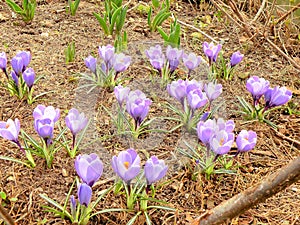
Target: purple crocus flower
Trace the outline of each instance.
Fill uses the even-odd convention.
[[[145,51],[146,56],[149,58],[150,62],[150,63],[153,67],[159,71],[161,71],[164,66],[165,62],[165,57],[162,51],[162,49],[160,45],[156,45],[155,47],[150,47],[150,49]]]
[[[83,129],[85,128],[88,122],[88,119],[86,118],[84,113],[80,113],[77,109],[73,108],[69,111],[69,112],[65,119],[66,124],[68,128],[69,128],[73,135],[74,136],[78,133]]]
[[[163,54],[162,49],[160,45],[156,45],[155,47],[150,47],[150,49],[149,50],[145,50],[145,53],[147,57],[151,60],[151,59],[160,58],[161,58],[161,57]]]
[[[207,104],[208,100],[206,94],[200,90],[198,89],[193,89],[195,90],[190,91],[187,96],[187,100],[189,105],[193,112],[194,111],[198,109],[198,108],[202,107]]]
[[[254,106],[256,106],[258,103],[261,96],[265,94],[265,92],[269,89],[269,85],[270,85],[269,81],[265,80],[264,78],[260,78],[257,76],[252,76],[247,80],[246,85],[247,90],[250,92],[253,98],[254,102]]]
[[[7,78],[8,80],[9,78],[8,79],[7,69],[7,57],[5,52],[0,52],[0,68],[5,74]]]
[[[257,136],[256,132],[249,130],[251,131],[242,130],[238,135],[236,139],[236,141],[238,152],[244,152],[252,150],[255,146],[257,142]]]
[[[203,91],[201,90],[203,90],[203,86],[204,86],[202,82],[198,81],[197,81],[193,79],[194,80],[186,80],[186,93],[188,93],[193,90],[196,89]]]
[[[105,72],[109,71],[112,68],[113,64],[114,56],[115,52],[115,48],[111,45],[109,45],[105,46],[99,47],[98,52],[101,59],[103,59],[104,62],[106,66],[106,70]]]
[[[187,68],[189,72],[188,71],[189,75],[193,69],[194,70],[197,66],[198,67],[202,60],[202,57],[201,56],[197,56],[195,53],[191,53],[188,55],[184,53],[183,52],[182,59],[184,64]]]
[[[40,119],[48,118],[55,123],[59,118],[60,116],[60,111],[59,109],[55,109],[53,106],[49,106],[47,107],[43,105],[39,105],[34,109],[33,114],[33,116],[35,120]]]
[[[241,62],[244,56],[244,55],[239,52],[241,51],[236,51],[238,52],[234,52],[231,57],[230,63],[231,67],[235,67],[234,66]]]
[[[233,120],[230,120],[226,121],[222,118],[218,118],[216,122],[216,124],[218,128],[218,130],[225,130],[225,131],[230,133],[231,131],[232,133],[235,127],[235,124]]]
[[[213,152],[217,155],[222,155],[228,153],[230,150],[234,141],[234,134],[230,132],[231,133],[229,133],[224,130],[221,130],[217,132],[210,138],[210,146]]]
[[[13,80],[16,86],[18,86],[19,82],[19,79],[15,72],[12,70],[11,73],[12,80]]]
[[[147,115],[149,111],[150,106],[152,102],[150,99],[146,98],[145,94],[139,90],[134,90],[136,91],[130,91],[126,104],[126,109],[129,114],[133,117],[135,121],[136,127],[140,125]]]
[[[166,166],[164,160],[160,160],[155,156],[151,156],[150,159],[147,160],[145,164],[144,171],[147,182],[147,185],[152,185],[150,184],[154,183],[162,178],[166,175],[168,168],[168,166]]]
[[[114,57],[114,63],[113,65],[114,69],[117,73],[125,71],[129,66],[131,61],[131,57],[129,56],[127,56],[123,53],[118,53],[120,54],[115,54]]]
[[[84,183],[80,183],[82,184],[79,184],[78,189],[78,198],[81,206],[82,205],[86,207],[90,204],[92,195],[92,188],[88,185]]]
[[[33,69],[31,68],[27,68],[23,73],[22,75],[25,82],[29,89],[29,91],[32,87],[34,83],[35,79],[35,73]]]
[[[210,66],[213,63],[211,62],[216,62],[218,55],[222,47],[222,45],[221,44],[215,45],[214,46],[213,42],[209,43],[208,42],[204,42],[203,44],[203,48],[204,54],[208,57]]]
[[[97,59],[94,57],[90,55],[84,60],[85,65],[90,69],[92,73],[96,74],[96,69]]]
[[[120,107],[122,108],[122,106],[123,102],[127,100],[129,92],[130,92],[130,88],[128,87],[124,87],[121,85],[117,85],[119,86],[115,86],[114,91],[115,95]]]
[[[167,86],[167,90],[169,94],[170,95],[175,98],[184,106],[184,100],[187,94],[186,91],[187,86],[187,82],[181,79],[180,79],[176,81],[172,81],[170,85],[169,83]]]
[[[20,74],[22,74],[23,70],[23,64],[24,66],[23,60],[21,56],[17,56],[13,57],[11,61],[11,65],[15,73],[19,78]]]
[[[166,56],[168,60],[169,64],[170,71],[171,73],[175,71],[177,68],[179,64],[183,54],[183,50],[180,50],[176,48],[173,48],[169,45],[167,48],[166,52]]]
[[[140,165],[140,157],[139,157],[134,149],[129,149],[125,151],[121,151],[118,155],[119,156],[113,156],[111,164],[114,171],[119,177],[129,185],[131,180],[135,178],[139,173],[141,168]]]
[[[44,139],[47,143],[48,145],[49,143],[49,142],[52,138],[53,137],[54,123],[51,119],[47,118],[42,118],[44,119],[35,119],[34,123],[34,127],[39,136]]]
[[[284,87],[281,87],[277,86],[272,89],[273,88],[269,88],[264,94],[266,103],[265,106],[265,110],[271,108],[278,106],[283,105],[288,102],[291,98],[292,96],[292,92],[286,89],[288,88]]]
[[[21,57],[22,59],[23,65],[22,72],[24,72],[26,68],[29,64],[31,59],[31,55],[29,51],[19,51],[18,53],[17,51],[16,57]]]
[[[71,194],[70,199],[70,204],[71,214],[74,219],[76,215],[76,210],[77,202],[73,194],[72,196]]]
[[[85,183],[91,187],[92,187],[94,183],[98,181],[98,180],[101,176],[103,172],[103,164],[101,160],[99,158],[97,154],[93,153],[89,154],[91,155],[83,154],[85,155],[78,155],[75,160],[75,168],[78,175],[84,183]]]
[[[216,127],[216,121],[211,119],[209,119],[204,122],[205,121],[200,121],[197,125],[197,135],[199,140],[207,146],[208,146],[210,141],[210,137],[215,133]]]
[[[20,121],[16,118],[14,122],[12,119],[8,119],[7,122],[1,121],[0,122],[0,135],[1,137],[14,142],[17,143],[18,141],[18,137],[20,130]]]
[[[221,84],[217,84],[212,82],[209,83],[204,85],[204,89],[207,96],[210,102],[211,102],[217,98],[218,97],[219,97],[222,92],[222,86]]]

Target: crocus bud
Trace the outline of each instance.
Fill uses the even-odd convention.
[[[97,154],[93,153],[89,155],[86,154],[82,155],[78,155],[75,160],[75,168],[78,175],[84,183],[85,183],[91,187],[92,187],[95,182],[100,178],[103,172],[103,164],[101,160],[99,158]]]
[[[131,180],[135,178],[139,173],[141,168],[140,165],[140,157],[139,157],[134,149],[129,149],[125,151],[121,151],[118,155],[119,156],[113,156],[111,164],[114,171],[120,178],[128,184],[129,184]]]
[[[252,150],[255,146],[257,141],[257,136],[256,132],[249,130],[251,131],[242,130],[238,135],[236,139],[236,141],[238,152],[244,152]]]
[[[5,52],[0,52],[0,69],[3,69],[1,70],[6,71],[7,67],[7,57]]]
[[[210,137],[215,133],[216,129],[216,121],[211,119],[209,119],[204,122],[205,121],[200,121],[197,125],[197,135],[199,140],[206,145],[208,145],[210,140]]]
[[[216,62],[218,55],[222,47],[222,45],[221,44],[215,45],[211,42],[212,43],[204,42],[203,45],[203,49],[204,53],[208,58],[211,65],[212,62]]]
[[[128,98],[126,104],[126,109],[127,111],[132,117],[135,121],[138,126],[140,125],[147,115],[149,111],[152,101],[150,99],[146,98],[145,94],[139,90],[134,90],[136,91],[131,91],[128,96]]]
[[[86,118],[84,113],[80,113],[77,109],[73,108],[69,111],[69,112],[65,119],[66,124],[67,126],[70,130],[74,136],[78,133],[83,129],[85,128],[88,122],[88,119]]]
[[[212,82],[209,83],[204,85],[204,89],[208,99],[209,99],[210,103],[211,102],[217,98],[218,97],[219,97],[222,92],[222,85],[220,84],[216,84]]]
[[[282,105],[286,104],[291,98],[292,96],[292,92],[288,90],[287,89],[286,87],[282,87],[276,86],[274,89],[270,88],[264,93],[266,103],[265,108],[267,109]]]
[[[81,206],[82,205],[86,207],[90,204],[92,195],[92,190],[90,186],[84,183],[80,183],[82,184],[79,184],[78,191],[78,198]]]
[[[122,72],[126,70],[129,66],[131,61],[131,57],[129,56],[124,55],[126,54],[120,53],[119,54],[115,54],[114,57],[114,62],[113,67],[116,72]]]
[[[260,99],[262,95],[264,95],[267,90],[269,89],[269,85],[270,85],[269,81],[265,80],[264,78],[260,78],[257,76],[252,76],[247,80],[246,85],[247,90],[251,93],[252,96],[254,101],[254,105],[257,105],[259,100]]]
[[[110,70],[111,69],[113,65],[113,61],[115,52],[115,48],[111,45],[106,45],[108,46],[103,46],[99,47],[98,52],[101,59],[103,59],[104,62],[106,66],[106,70]]]
[[[155,47],[150,47],[150,49],[149,50],[145,50],[145,53],[147,57],[151,60],[151,59],[160,58],[161,58],[161,57],[163,54],[162,49],[160,45],[156,45]]]
[[[147,160],[145,164],[144,170],[146,179],[147,181],[147,185],[152,185],[150,184],[154,183],[162,178],[166,175],[168,168],[168,166],[166,166],[164,160],[160,160],[155,156],[151,156],[150,159]]]
[[[19,79],[15,72],[12,70],[11,73],[12,80],[13,80],[16,86],[18,86],[19,82]]]
[[[22,73],[23,69],[23,61],[22,57],[18,56],[20,57],[14,56],[16,57],[13,57],[11,61],[11,65],[16,75],[18,76]]]
[[[22,59],[23,65],[22,72],[24,72],[26,68],[29,64],[31,59],[31,55],[29,51],[19,51],[18,53],[17,51],[16,57],[21,57]]]
[[[184,99],[186,96],[187,95],[186,90],[187,86],[187,82],[181,79],[180,79],[176,81],[172,81],[170,85],[169,83],[167,86],[167,90],[169,94],[170,95],[180,101],[181,104],[184,105]]]
[[[43,118],[45,119],[38,119],[34,120],[34,127],[36,131],[40,137],[46,140],[51,140],[53,136],[54,124],[54,123],[51,119],[47,118]]]
[[[210,146],[213,152],[217,155],[222,155],[228,153],[230,150],[234,141],[234,135],[233,133],[229,133],[224,130],[221,130],[217,132],[210,138]]]
[[[35,79],[35,73],[33,69],[31,68],[27,68],[23,73],[22,75],[25,82],[29,89],[31,89],[32,85],[33,86]]]
[[[97,59],[90,55],[84,60],[84,62],[87,67],[88,68],[90,69],[92,73],[96,74],[96,67]]]
[[[3,121],[0,121],[0,135],[1,137],[14,142],[18,142],[18,137],[20,130],[20,121],[16,118],[14,122],[12,119],[8,119],[7,122]]]
[[[195,53],[191,53],[188,55],[184,53],[183,53],[182,57],[184,65],[186,66],[189,71],[193,70],[197,67],[198,67],[202,60],[202,57],[201,56],[197,56]]]
[[[200,108],[201,107],[205,106],[208,101],[207,97],[205,93],[198,89],[193,89],[195,90],[190,91],[187,96],[187,100],[189,105],[192,110],[196,110]]]
[[[71,195],[70,198],[70,202],[71,214],[74,219],[76,215],[76,209],[77,203],[75,198],[74,195]]]
[[[241,62],[244,56],[245,55],[241,54],[238,50],[237,52],[234,52],[231,57],[230,63],[231,67],[235,67],[234,66]]]
[[[122,107],[122,103],[127,100],[129,92],[130,92],[130,88],[128,87],[124,87],[121,85],[117,85],[119,86],[115,86],[114,91],[114,93],[118,102],[120,106],[121,107]]]
[[[180,50],[176,48],[173,48],[169,45],[167,48],[166,52],[166,56],[168,60],[169,64],[170,71],[171,73],[176,70],[180,62],[180,58],[181,59],[183,54],[183,50]]]

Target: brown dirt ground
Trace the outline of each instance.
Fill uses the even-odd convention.
[[[236,96],[240,95],[250,100],[249,93],[245,94],[245,80],[237,77],[228,82],[220,80],[224,88],[223,99],[226,103],[220,115],[236,120],[236,133],[243,129],[254,129],[258,134],[258,145],[252,152],[240,156],[234,164],[239,166],[236,175],[222,175],[214,176],[208,181],[201,174],[196,181],[191,181],[191,171],[175,150],[183,140],[196,138],[178,130],[168,135],[149,137],[148,141],[133,143],[125,138],[113,136],[114,128],[101,106],[111,109],[116,105],[113,94],[101,89],[89,95],[74,89],[80,84],[78,73],[87,72],[83,59],[92,53],[97,54],[97,47],[111,42],[110,38],[105,37],[92,13],[101,11],[100,1],[82,1],[75,18],[65,13],[66,2],[52,1],[38,1],[38,7],[33,22],[26,25],[20,19],[12,18],[11,12],[3,1],[0,2],[0,33],[0,52],[5,51],[10,60],[18,50],[28,50],[33,54],[30,66],[34,68],[37,74],[45,77],[35,86],[35,93],[51,91],[46,98],[39,100],[32,105],[13,97],[1,86],[0,119],[5,121],[9,118],[20,118],[22,129],[34,136],[32,112],[37,104],[52,105],[61,109],[61,119],[66,115],[65,111],[73,107],[80,108],[93,118],[95,125],[91,131],[91,138],[100,136],[94,144],[82,150],[84,152],[97,152],[107,166],[101,181],[93,187],[94,197],[102,190],[113,184],[108,168],[110,157],[120,151],[132,146],[140,151],[140,155],[155,154],[161,158],[165,158],[170,165],[167,182],[157,191],[157,199],[168,202],[170,206],[178,210],[174,213],[159,211],[149,211],[154,224],[189,224],[192,219],[238,193],[253,185],[268,175],[281,168],[300,154],[299,150],[300,146],[290,141],[294,139],[299,141],[299,115],[287,115],[286,109],[274,111],[269,119],[279,126],[278,133],[264,123],[246,123],[238,113]],[[44,211],[42,206],[48,203],[39,197],[42,192],[62,204],[76,175],[73,165],[75,161],[68,157],[63,150],[56,154],[52,169],[47,169],[42,159],[36,159],[37,167],[31,170],[21,165],[7,161],[0,160],[0,191],[4,191],[10,199],[16,197],[16,201],[7,201],[2,203],[18,224],[70,224]],[[172,3],[172,9],[181,21],[195,25],[196,21],[205,20],[203,16],[208,16],[213,21],[201,29],[216,39],[224,41],[225,56],[229,57],[233,51],[240,50],[246,55],[238,70],[238,74],[256,75],[269,79],[272,85],[285,85],[293,90],[300,90],[299,73],[281,56],[265,42],[242,42],[242,31],[224,17],[220,23],[213,15],[216,9],[204,2],[200,8],[187,2],[176,1]],[[226,224],[300,224],[300,183],[298,182],[265,202],[249,210]],[[147,63],[133,64],[123,76],[129,78],[126,82],[131,88],[138,88],[150,95],[153,102],[149,117],[169,115],[161,106],[169,98],[162,89],[149,81],[145,74],[151,72]],[[137,1],[131,1],[125,26],[129,39],[129,45],[135,51],[140,50],[147,43],[162,42],[159,35],[148,31],[145,15],[138,14],[135,8]],[[204,36],[196,38],[191,34],[196,31],[182,25],[183,34],[182,47],[202,55],[201,42],[208,41]],[[91,224],[125,224],[134,215],[129,213],[105,213],[91,219]],[[126,204],[123,197],[110,194],[97,206],[96,210],[107,208],[125,208]],[[0,139],[0,155],[22,158],[16,147],[7,141]],[[64,50],[72,40],[76,44],[76,57],[74,62],[65,64]],[[299,91],[292,99],[299,113]],[[137,61],[142,59],[138,52],[134,52],[129,47],[128,54],[137,54]],[[145,224],[145,220],[141,217],[136,224]],[[175,124],[168,123],[162,125],[168,129]],[[294,50],[293,55],[299,57],[299,51]],[[1,73],[1,81],[5,81],[4,73]]]

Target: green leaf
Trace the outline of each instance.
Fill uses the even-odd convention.
[[[165,42],[169,42],[169,36],[163,31],[161,27],[157,27],[158,32],[160,33]]]
[[[116,29],[118,35],[120,33],[125,22],[126,15],[128,7],[126,5],[122,10],[118,21],[116,23]]]
[[[156,8],[158,8],[160,5],[160,1],[158,0],[152,0],[152,5]]]
[[[115,11],[112,16],[109,29],[110,34],[114,33],[113,32],[114,27],[117,20],[117,18],[119,18],[121,14],[122,6],[120,7],[116,10]]]
[[[15,12],[19,14],[23,12],[23,9],[13,1],[11,0],[6,0],[6,2],[11,9]]]
[[[130,219],[126,225],[133,225],[135,221],[141,213],[141,211],[139,211],[135,216]]]
[[[22,164],[30,168],[31,168],[31,165],[20,160],[18,160],[14,158],[4,156],[0,156],[0,159],[5,160],[6,160]]]
[[[104,32],[106,35],[109,35],[109,30],[105,20],[98,14],[97,13],[93,13],[94,17],[95,16]]]
[[[66,211],[65,211],[64,207],[59,204],[55,201],[43,194],[40,194],[38,195],[49,203],[51,204],[60,210],[61,210],[61,212],[57,211],[58,212],[61,214],[62,213],[64,213],[64,215],[71,219],[72,217],[70,213]],[[46,206],[46,208],[51,209],[51,207]],[[55,210],[54,208],[53,210]]]
[[[6,200],[6,198],[7,196],[5,192],[1,191],[0,194],[0,198],[4,200]]]

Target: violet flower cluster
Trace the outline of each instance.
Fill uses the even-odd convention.
[[[14,86],[14,94],[18,95],[19,98],[23,98],[23,97],[27,92],[27,98],[32,98],[32,87],[35,81],[35,73],[33,69],[32,68],[28,68],[28,66],[31,60],[31,56],[30,52],[26,51],[20,51],[12,58],[11,63],[12,70],[11,71],[10,76],[8,75],[7,64],[7,57],[5,53],[6,52],[1,52],[0,55],[0,68],[4,73],[9,81],[12,80],[14,84],[13,88]],[[32,99],[30,99],[29,103],[32,103]]]
[[[207,156],[210,157],[210,150],[214,153],[215,157],[214,162],[218,156],[226,154],[229,152],[234,142],[234,135],[233,131],[235,127],[234,121],[232,120],[225,121],[224,119],[220,118],[218,119],[209,119],[205,121],[200,121],[197,125],[197,134],[200,141],[206,146],[207,150]],[[242,130],[238,135],[236,141],[237,146],[238,150],[237,153],[244,152],[252,150],[255,146],[257,141],[257,136],[255,132],[250,130],[251,131]]]
[[[138,176],[141,172],[141,160],[137,153],[134,149],[129,149],[120,152],[117,156],[113,156],[111,163],[113,169],[117,176],[123,180],[126,185],[127,193],[127,206],[130,210],[134,207],[137,197],[139,193],[135,193],[136,187],[132,189],[131,186],[131,181]],[[168,168],[164,161],[159,159],[155,156],[151,156],[146,162],[144,168],[144,173],[146,184],[144,190],[147,194],[152,184],[163,178],[166,175]],[[141,188],[137,188],[140,190],[141,192]]]
[[[246,85],[247,90],[251,93],[253,100],[253,105],[255,117],[257,116],[260,119],[262,119],[264,114],[266,111],[275,107],[283,105],[287,103],[292,97],[292,92],[285,87],[275,86],[277,87],[271,88],[270,86],[270,82],[264,79],[257,76],[252,76],[247,80]],[[265,104],[261,108],[260,104],[260,101],[262,97],[263,96],[264,96]]]
[[[207,106],[208,111],[209,111],[212,103],[215,99],[219,97],[222,92],[222,85],[211,82],[206,84],[195,80],[184,80],[178,79],[180,80],[174,81],[167,85],[167,90],[169,94],[180,102],[182,107],[183,111],[182,117],[184,125],[189,125],[194,118],[195,112],[200,108],[203,108],[202,113]],[[187,128],[193,128],[193,126],[199,121],[195,121]],[[196,117],[197,120],[200,118]]]
[[[114,88],[114,92],[119,105],[121,110],[122,110],[122,104],[125,103],[126,105],[126,110],[129,115],[133,118],[135,123],[134,130],[137,131],[138,129],[142,124],[144,120],[148,114],[152,101],[148,98],[146,96],[142,91],[138,90],[130,91],[131,90],[127,87],[123,87],[122,85],[119,85]]]
[[[98,72],[97,65],[97,58],[94,57],[90,55],[84,60],[85,64],[96,77],[104,80],[105,83],[110,86],[114,86],[117,81],[118,74],[125,71],[129,66],[131,62],[131,57],[126,55],[123,53],[115,53],[115,48],[111,45],[105,45],[107,46],[102,46],[98,48],[98,54],[101,60],[101,64],[100,69]]]
[[[204,42],[202,46],[203,47],[203,51],[208,60],[208,63],[211,68],[212,72],[212,73],[217,72],[217,62],[220,51],[221,53],[222,45],[220,44],[215,45],[213,42],[209,43],[208,42]],[[227,81],[227,79],[231,79],[234,67],[241,62],[244,56],[244,55],[239,52],[241,51],[237,51],[232,54],[230,58],[230,61],[227,65],[226,63],[222,56],[221,61],[221,68],[219,72]]]
[[[166,53],[166,54],[163,53],[161,45],[157,45],[145,51],[145,53],[154,69],[158,70],[160,74],[163,79],[168,80],[169,76],[173,74],[174,72],[178,67],[182,59],[183,63],[184,64],[188,71],[188,77],[189,77],[192,71],[199,66],[199,65],[202,61],[202,57],[198,56],[194,53],[184,53],[184,51],[176,48],[172,48],[171,46],[167,46]]]

